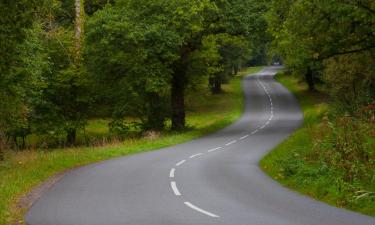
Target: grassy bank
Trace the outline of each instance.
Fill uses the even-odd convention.
[[[18,207],[17,203],[21,197],[50,177],[58,173],[68,169],[116,157],[153,150],[182,143],[218,130],[230,124],[240,117],[243,109],[243,97],[241,85],[242,76],[238,76],[230,81],[230,83],[223,86],[224,93],[217,95],[211,95],[206,89],[198,90],[202,93],[193,95],[201,97],[193,99],[189,95],[187,98],[187,124],[191,129],[182,133],[164,132],[152,138],[148,137],[135,139],[129,139],[122,143],[114,144],[109,146],[93,148],[79,148],[44,150],[29,150],[25,151],[8,153],[7,159],[0,163],[0,225],[7,225],[12,224],[16,221],[22,221],[23,215],[27,209]],[[107,132],[105,120],[99,120],[91,123],[88,129],[98,132]],[[242,75],[259,71],[261,67],[247,69],[240,74]]]
[[[375,192],[373,167],[374,163],[373,153],[374,145],[373,139],[369,133],[361,132],[358,128],[348,127],[349,122],[342,126],[333,121],[337,118],[330,118],[332,106],[328,104],[328,98],[321,92],[309,92],[306,85],[291,75],[279,74],[276,78],[297,96],[303,110],[305,121],[303,127],[297,131],[289,138],[277,147],[261,161],[260,165],[265,172],[285,186],[314,198],[335,206],[344,208],[375,216]],[[361,154],[366,153],[367,158],[361,161],[357,149],[361,149]]]

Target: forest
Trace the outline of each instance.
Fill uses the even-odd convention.
[[[31,141],[34,147],[58,147],[88,144],[87,137],[78,144],[77,133],[84,131],[89,118],[110,118],[109,127],[113,135],[125,137],[128,133],[167,129],[182,130],[186,129],[184,100],[186,89],[192,89],[205,82],[213,94],[221,92],[221,84],[225,82],[244,65],[265,62],[265,49],[270,36],[266,34],[266,23],[261,14],[265,12],[264,2],[246,1],[112,1],[103,0],[69,1],[45,0],[42,4],[38,1],[5,2],[1,5],[3,17],[1,31],[1,82],[0,141],[2,148],[28,148]]]
[[[141,0],[0,0],[0,162],[7,166],[17,154],[30,151],[46,153],[78,148],[105,146],[130,140],[137,140],[149,135],[185,133],[195,129],[186,119],[190,102],[202,97],[201,90],[206,90],[208,95],[220,98],[227,91],[222,88],[241,76],[241,71],[252,66],[261,66],[281,63],[285,68],[283,73],[296,78],[298,83],[308,86],[307,92],[326,100],[329,107],[315,119],[320,123],[318,130],[319,135],[311,134],[314,154],[307,155],[307,164],[319,163],[319,174],[332,167],[330,177],[339,177],[338,192],[355,194],[357,198],[367,198],[371,207],[366,213],[373,214],[375,195],[375,0]],[[287,158],[282,169],[285,176],[310,176],[297,171],[301,159]],[[346,197],[340,196],[338,205],[345,207],[354,203]],[[105,132],[97,134],[88,129],[98,123]],[[42,178],[21,191],[15,191],[14,196],[41,182]],[[44,174],[44,179],[52,174]]]

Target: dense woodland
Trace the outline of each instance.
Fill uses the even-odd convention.
[[[2,148],[25,148],[25,141],[30,135],[37,136],[39,141],[37,147],[47,147],[70,146],[76,144],[77,132],[84,130],[87,120],[92,117],[102,117],[111,118],[110,129],[114,134],[125,134],[131,131],[164,130],[162,129],[184,130],[186,126],[185,119],[185,91],[206,82],[212,93],[220,93],[222,85],[246,63],[262,63],[265,59],[265,50],[269,37],[266,33],[266,23],[262,15],[266,10],[264,1],[212,1],[168,0],[146,1],[120,0],[116,1],[100,0],[56,0],[28,1],[2,1],[1,6],[2,21],[1,32],[1,76],[0,139]]]
[[[71,146],[76,144],[77,132],[84,130],[88,120],[93,117],[112,118],[109,124],[111,132],[117,135],[138,131],[170,129],[180,131],[186,129],[185,114],[185,91],[205,83],[214,95],[221,92],[221,84],[226,82],[242,67],[247,65],[264,64],[281,61],[288,71],[300,75],[308,84],[311,91],[324,91],[329,93],[335,108],[331,115],[338,117],[344,116],[365,126],[374,126],[375,66],[375,2],[370,0],[327,1],[311,0],[156,0],[47,0],[39,1],[31,0],[9,1],[3,0],[0,4],[1,19],[0,40],[0,150],[28,148],[26,139],[31,135],[38,138],[37,148]]]

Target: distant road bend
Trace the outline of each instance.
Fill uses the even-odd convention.
[[[35,203],[26,216],[26,222],[30,225],[236,225],[375,225],[375,219],[370,217],[330,206],[293,192],[281,186],[263,173],[257,165],[260,159],[301,125],[303,117],[295,97],[272,78],[280,67],[267,67],[259,73],[246,77],[243,82],[246,104],[244,114],[240,120],[228,127],[216,133],[187,143],[156,151],[119,158],[83,167],[70,172]]]

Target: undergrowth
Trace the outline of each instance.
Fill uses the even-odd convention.
[[[286,186],[300,192],[338,207],[345,208],[374,216],[375,210],[375,103],[357,110],[354,114],[348,114],[337,112],[330,103],[328,97],[320,92],[307,92],[307,87],[294,76],[285,74],[278,74],[277,79],[294,93],[299,100],[303,110],[305,118],[304,126],[296,132],[288,139],[277,147],[261,161],[261,166],[265,172]]]

